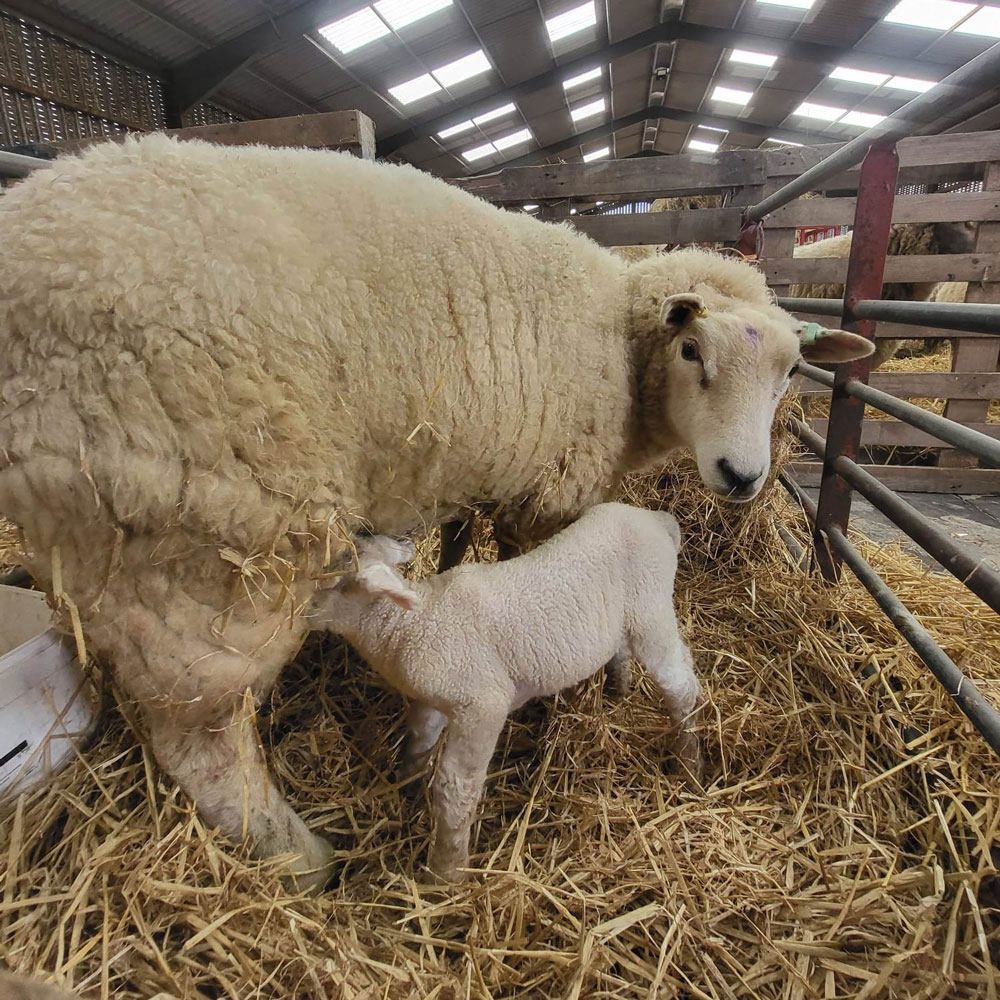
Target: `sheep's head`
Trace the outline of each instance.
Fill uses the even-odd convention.
[[[658,335],[647,337],[640,382],[640,402],[645,438],[656,448],[685,447],[695,455],[702,480],[710,490],[734,502],[745,502],[758,494],[769,472],[771,428],[778,403],[800,358],[811,361],[840,362],[868,356],[874,347],[865,337],[800,322],[776,306],[727,299],[725,308],[709,309],[700,295],[687,292],[666,297],[660,306]]]
[[[412,542],[379,535],[355,539],[356,567],[332,578],[331,582],[322,586],[314,601],[316,615],[314,627],[339,632],[350,629],[361,613],[375,601],[387,599],[409,611],[419,606],[419,596],[410,584],[398,574],[397,567],[413,558],[415,549]]]

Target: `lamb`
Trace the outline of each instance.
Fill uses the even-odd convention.
[[[457,879],[469,860],[469,831],[495,746],[508,713],[534,697],[552,695],[587,678],[610,662],[612,680],[621,691],[628,687],[630,657],[637,657],[656,681],[672,723],[681,728],[674,751],[695,782],[701,773],[697,738],[690,725],[700,690],[688,649],[680,634],[673,605],[673,589],[681,538],[677,521],[667,513],[608,503],[590,508],[580,519],[530,553],[505,562],[467,565],[416,583],[405,582],[393,569],[413,556],[413,545],[380,536],[358,544],[358,568],[317,597],[315,624],[347,638],[384,679],[411,700],[405,771],[411,775],[422,770],[443,730],[448,732],[432,790],[436,835],[429,866],[447,880]]]
[[[332,849],[290,808],[269,776],[255,730],[254,709],[303,640],[315,584],[363,523],[382,534],[409,534],[480,504],[501,505],[500,531],[517,550],[549,536],[592,504],[613,497],[624,474],[656,465],[674,448],[693,450],[708,488],[737,502],[752,498],[767,478],[770,424],[790,369],[800,355],[819,361],[862,356],[870,342],[840,331],[815,332],[775,306],[760,275],[741,263],[689,250],[629,266],[571,229],[501,210],[415,169],[314,150],[215,146],[156,135],[93,147],[33,174],[0,198],[0,514],[23,529],[29,568],[91,651],[109,663],[158,763],[196,803],[205,821],[260,856],[286,855],[301,888],[321,887],[330,873]]]
[[[976,228],[975,223],[941,223],[921,224],[895,224],[891,227],[887,255],[922,255],[960,253],[971,253],[974,248]],[[833,257],[844,258],[849,257],[853,233],[850,233],[795,247],[793,254],[795,258],[823,259]],[[885,300],[907,300],[930,301],[929,297],[939,283],[888,282],[883,286],[881,298]],[[809,284],[801,283],[790,286],[788,294],[793,297],[843,298],[844,288],[842,284],[829,283]],[[876,344],[871,367],[876,368],[895,355],[902,342],[896,339],[880,338]]]

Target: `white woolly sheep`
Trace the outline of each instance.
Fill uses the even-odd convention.
[[[78,995],[60,987],[43,983],[0,970],[0,999],[5,1000],[80,1000]]]
[[[887,256],[969,253],[974,249],[976,227],[974,223],[934,223],[924,224],[895,224],[891,227]],[[844,258],[849,257],[853,233],[842,235],[795,247],[792,255],[797,259],[806,258],[813,259]],[[882,300],[927,300],[939,283],[887,282],[883,287],[881,296]],[[844,285],[834,283],[799,283],[790,286],[788,294],[793,297],[842,298],[844,293]],[[896,339],[881,338],[877,341],[871,367],[876,368],[895,355],[903,341]]]
[[[406,774],[422,770],[445,726],[448,734],[432,788],[436,836],[430,864],[438,874],[453,880],[468,863],[470,828],[492,754],[508,713],[533,698],[552,695],[589,677],[610,662],[614,686],[627,690],[631,656],[643,664],[656,682],[672,722],[681,729],[674,750],[690,777],[698,781],[701,757],[690,721],[700,693],[690,653],[680,634],[673,605],[673,588],[681,537],[677,522],[670,514],[610,503],[596,506],[571,525],[528,554],[505,562],[469,565],[414,583],[404,581],[393,568],[413,557],[413,546],[380,536],[358,544],[358,568],[316,599],[316,626],[344,636],[386,681],[411,700]]]
[[[151,751],[212,824],[261,855],[292,854],[303,885],[321,884],[329,874],[330,847],[306,827],[274,786],[258,746],[253,709],[302,642],[308,623],[300,613],[323,570],[362,522],[383,534],[406,534],[484,502],[502,503],[501,532],[519,546],[546,537],[596,502],[613,497],[624,474],[654,465],[676,447],[694,451],[707,487],[741,501],[757,493],[769,468],[769,427],[806,328],[774,305],[760,274],[742,263],[689,250],[629,266],[578,233],[495,207],[417,170],[324,151],[215,146],[154,135],[58,159],[0,198],[0,514],[25,530],[29,569],[81,627],[89,647],[113,665],[119,688],[137,706]],[[871,350],[864,339],[833,330],[801,350],[811,361],[846,359]]]

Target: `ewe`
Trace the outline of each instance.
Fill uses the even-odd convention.
[[[528,554],[500,563],[467,565],[415,583],[404,581],[394,568],[412,557],[413,546],[380,536],[358,542],[358,568],[315,599],[315,625],[346,637],[377,672],[412,702],[406,770],[421,770],[445,727],[447,738],[433,785],[436,838],[430,866],[444,878],[455,879],[468,863],[469,831],[496,743],[509,712],[533,698],[554,694],[585,679],[610,662],[616,688],[627,690],[630,658],[635,657],[655,679],[672,722],[681,728],[674,751],[695,781],[701,772],[698,742],[689,725],[700,693],[690,653],[680,634],[673,605],[673,587],[681,538],[677,522],[670,514],[610,503],[595,506],[570,526]]]

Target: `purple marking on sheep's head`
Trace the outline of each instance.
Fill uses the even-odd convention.
[[[760,333],[754,326],[746,326],[745,331],[750,340],[756,345],[760,340]]]

